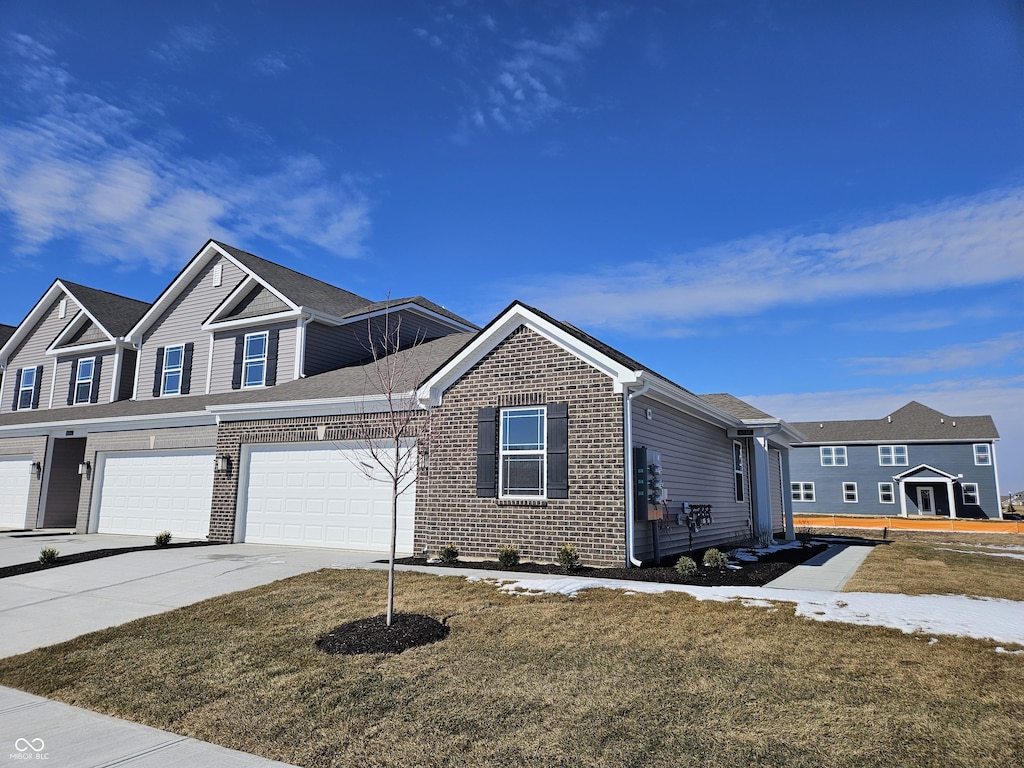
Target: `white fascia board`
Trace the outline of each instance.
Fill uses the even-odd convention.
[[[211,314],[209,319],[201,325],[203,330],[232,328],[269,318],[292,318],[301,312],[301,308],[270,285],[228,255],[231,260],[247,273],[247,277],[231,292]],[[219,320],[222,315],[234,308],[240,300],[252,290],[257,284],[268,290],[289,307],[288,310],[270,315],[233,320]]]
[[[529,328],[613,379],[615,393],[622,393],[624,385],[635,384],[641,373],[621,364],[541,317],[518,305],[513,307],[484,333],[480,334],[457,355],[421,386],[418,392],[419,399],[438,404],[444,391],[451,386],[466,372],[486,356],[520,326]]]
[[[39,321],[56,298],[57,293],[71,294],[59,279],[51,285],[18,326],[10,338],[0,349],[0,363],[6,366],[9,361],[10,355],[23,341]],[[81,306],[75,298],[76,305]]]
[[[389,307],[347,318],[342,321],[345,325],[360,321],[365,321],[391,312],[404,311],[411,311],[459,330],[471,332],[477,330],[473,327],[455,320],[447,316],[419,305],[414,302],[404,302]]]
[[[927,480],[955,480],[959,477],[926,464],[920,464],[916,466],[898,474],[894,475],[894,479],[922,481]],[[935,474],[935,476],[924,475],[919,477],[911,478],[908,476],[922,470],[927,470]]]
[[[201,325],[201,330],[214,332],[231,330],[246,327],[259,325],[259,326],[294,320],[302,317],[301,311],[297,309],[268,315],[262,315],[227,321],[212,321]]]
[[[650,386],[644,396],[662,403],[701,420],[726,429],[743,427],[743,422],[736,417],[713,406],[697,396],[669,381],[653,375],[641,373],[641,379],[649,382]]]
[[[948,444],[965,444],[991,442],[999,439],[990,437],[976,438],[925,438],[919,439],[891,438],[868,440],[812,440],[813,435],[809,436],[805,433],[797,433],[806,438],[794,443],[794,447],[802,447],[862,445],[871,446],[896,445],[933,444],[937,443]]]
[[[80,310],[79,314],[62,330],[47,349],[46,353],[51,355],[51,351],[60,345],[65,338],[70,336],[85,324],[85,320],[91,321],[108,339],[107,344],[111,344],[115,342],[115,338],[107,330],[85,307],[73,294],[68,291],[69,295],[73,297]]]
[[[106,341],[104,342],[94,342],[70,347],[50,348],[45,351],[45,355],[53,357],[73,357],[88,353],[114,349],[125,346],[124,342],[112,341]],[[126,346],[132,347],[130,344]]]
[[[211,405],[206,407],[207,411],[214,416],[218,422],[227,421],[246,421],[251,420],[297,418],[316,416],[387,412],[390,408],[387,397],[383,395],[270,402],[261,402]],[[392,402],[408,402],[411,409],[419,407],[413,392],[392,395]]]
[[[216,419],[206,411],[191,411],[171,414],[154,414],[95,419],[63,419],[59,421],[29,423],[20,425],[0,426],[0,439],[48,434],[63,436],[70,430],[74,431],[76,437],[102,432],[115,432],[174,427],[203,426],[216,425]],[[66,409],[57,409],[58,413]]]

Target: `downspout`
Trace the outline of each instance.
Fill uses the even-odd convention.
[[[650,387],[650,382],[646,380],[639,389],[624,398],[624,423],[625,437],[624,441],[625,451],[624,462],[625,466],[626,512],[626,542],[628,565],[639,567],[643,564],[635,557],[634,550],[635,538],[634,527],[634,495],[632,491],[633,473],[633,459],[632,452],[633,448],[632,431],[632,403],[633,399],[645,393]]]

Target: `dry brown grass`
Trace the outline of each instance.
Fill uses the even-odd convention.
[[[889,531],[886,536],[887,545],[876,546],[845,587],[843,591],[912,594],[959,594],[1024,601],[1024,560],[1002,555],[1024,556],[1024,537],[1010,534],[972,534],[968,533]],[[882,541],[882,531],[856,531],[856,537]]]
[[[412,573],[399,573],[398,608],[449,619],[449,639],[395,656],[325,656],[313,649],[315,638],[338,623],[380,612],[385,575],[379,572],[321,571],[138,621],[0,662],[0,683],[301,766],[614,766],[743,765],[848,766],[852,765],[1003,766],[1019,764],[1024,750],[1024,656],[995,653],[991,643],[946,637],[937,643],[885,629],[800,620],[787,605],[771,610],[695,600],[683,594],[635,595],[590,589],[573,598],[507,596],[490,585]]]

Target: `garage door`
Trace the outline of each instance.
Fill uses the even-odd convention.
[[[31,457],[0,457],[0,527],[23,529],[25,525],[31,476]]]
[[[97,531],[102,533],[129,534],[150,536],[167,529],[178,538],[204,538],[208,535],[214,468],[214,453],[212,449],[177,452],[113,453],[101,454],[99,460],[102,464],[98,508]]]
[[[328,446],[298,447],[291,445],[251,446],[248,451],[246,494],[242,502],[244,542],[331,547],[386,552],[390,549],[391,508],[391,485],[379,468],[375,473],[378,479],[370,480],[355,467],[367,460],[355,445],[333,443]],[[399,497],[397,551],[412,554],[415,498],[413,487]]]

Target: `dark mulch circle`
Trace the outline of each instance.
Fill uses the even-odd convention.
[[[419,614],[395,613],[391,626],[386,625],[386,614],[341,624],[317,640],[316,647],[324,653],[338,655],[375,654],[398,654],[408,649],[430,644],[442,640],[448,636],[450,630],[448,626],[431,617]]]
[[[110,557],[132,552],[155,550],[213,546],[218,546],[220,542],[198,541],[171,543],[160,548],[154,544],[131,547],[91,550],[58,556],[52,564],[45,564],[35,561],[7,566],[0,568],[0,578],[15,576],[72,564]],[[47,541],[45,546],[53,546],[59,549],[59,542]]]
[[[648,564],[638,568],[610,568],[580,567],[569,572],[574,576],[705,586],[762,586],[823,551],[829,546],[824,543],[813,543],[801,547],[780,550],[766,555],[755,562],[740,562],[738,568],[717,569],[705,568],[701,563],[703,551],[695,551],[692,555],[697,564],[698,572],[684,578],[673,567],[678,557],[663,559],[660,565]],[[513,566],[505,566],[496,561],[458,561],[452,564],[433,563],[420,556],[396,559],[396,563],[412,565],[479,569],[512,572],[523,572],[566,575],[566,570],[555,564],[523,563]]]

